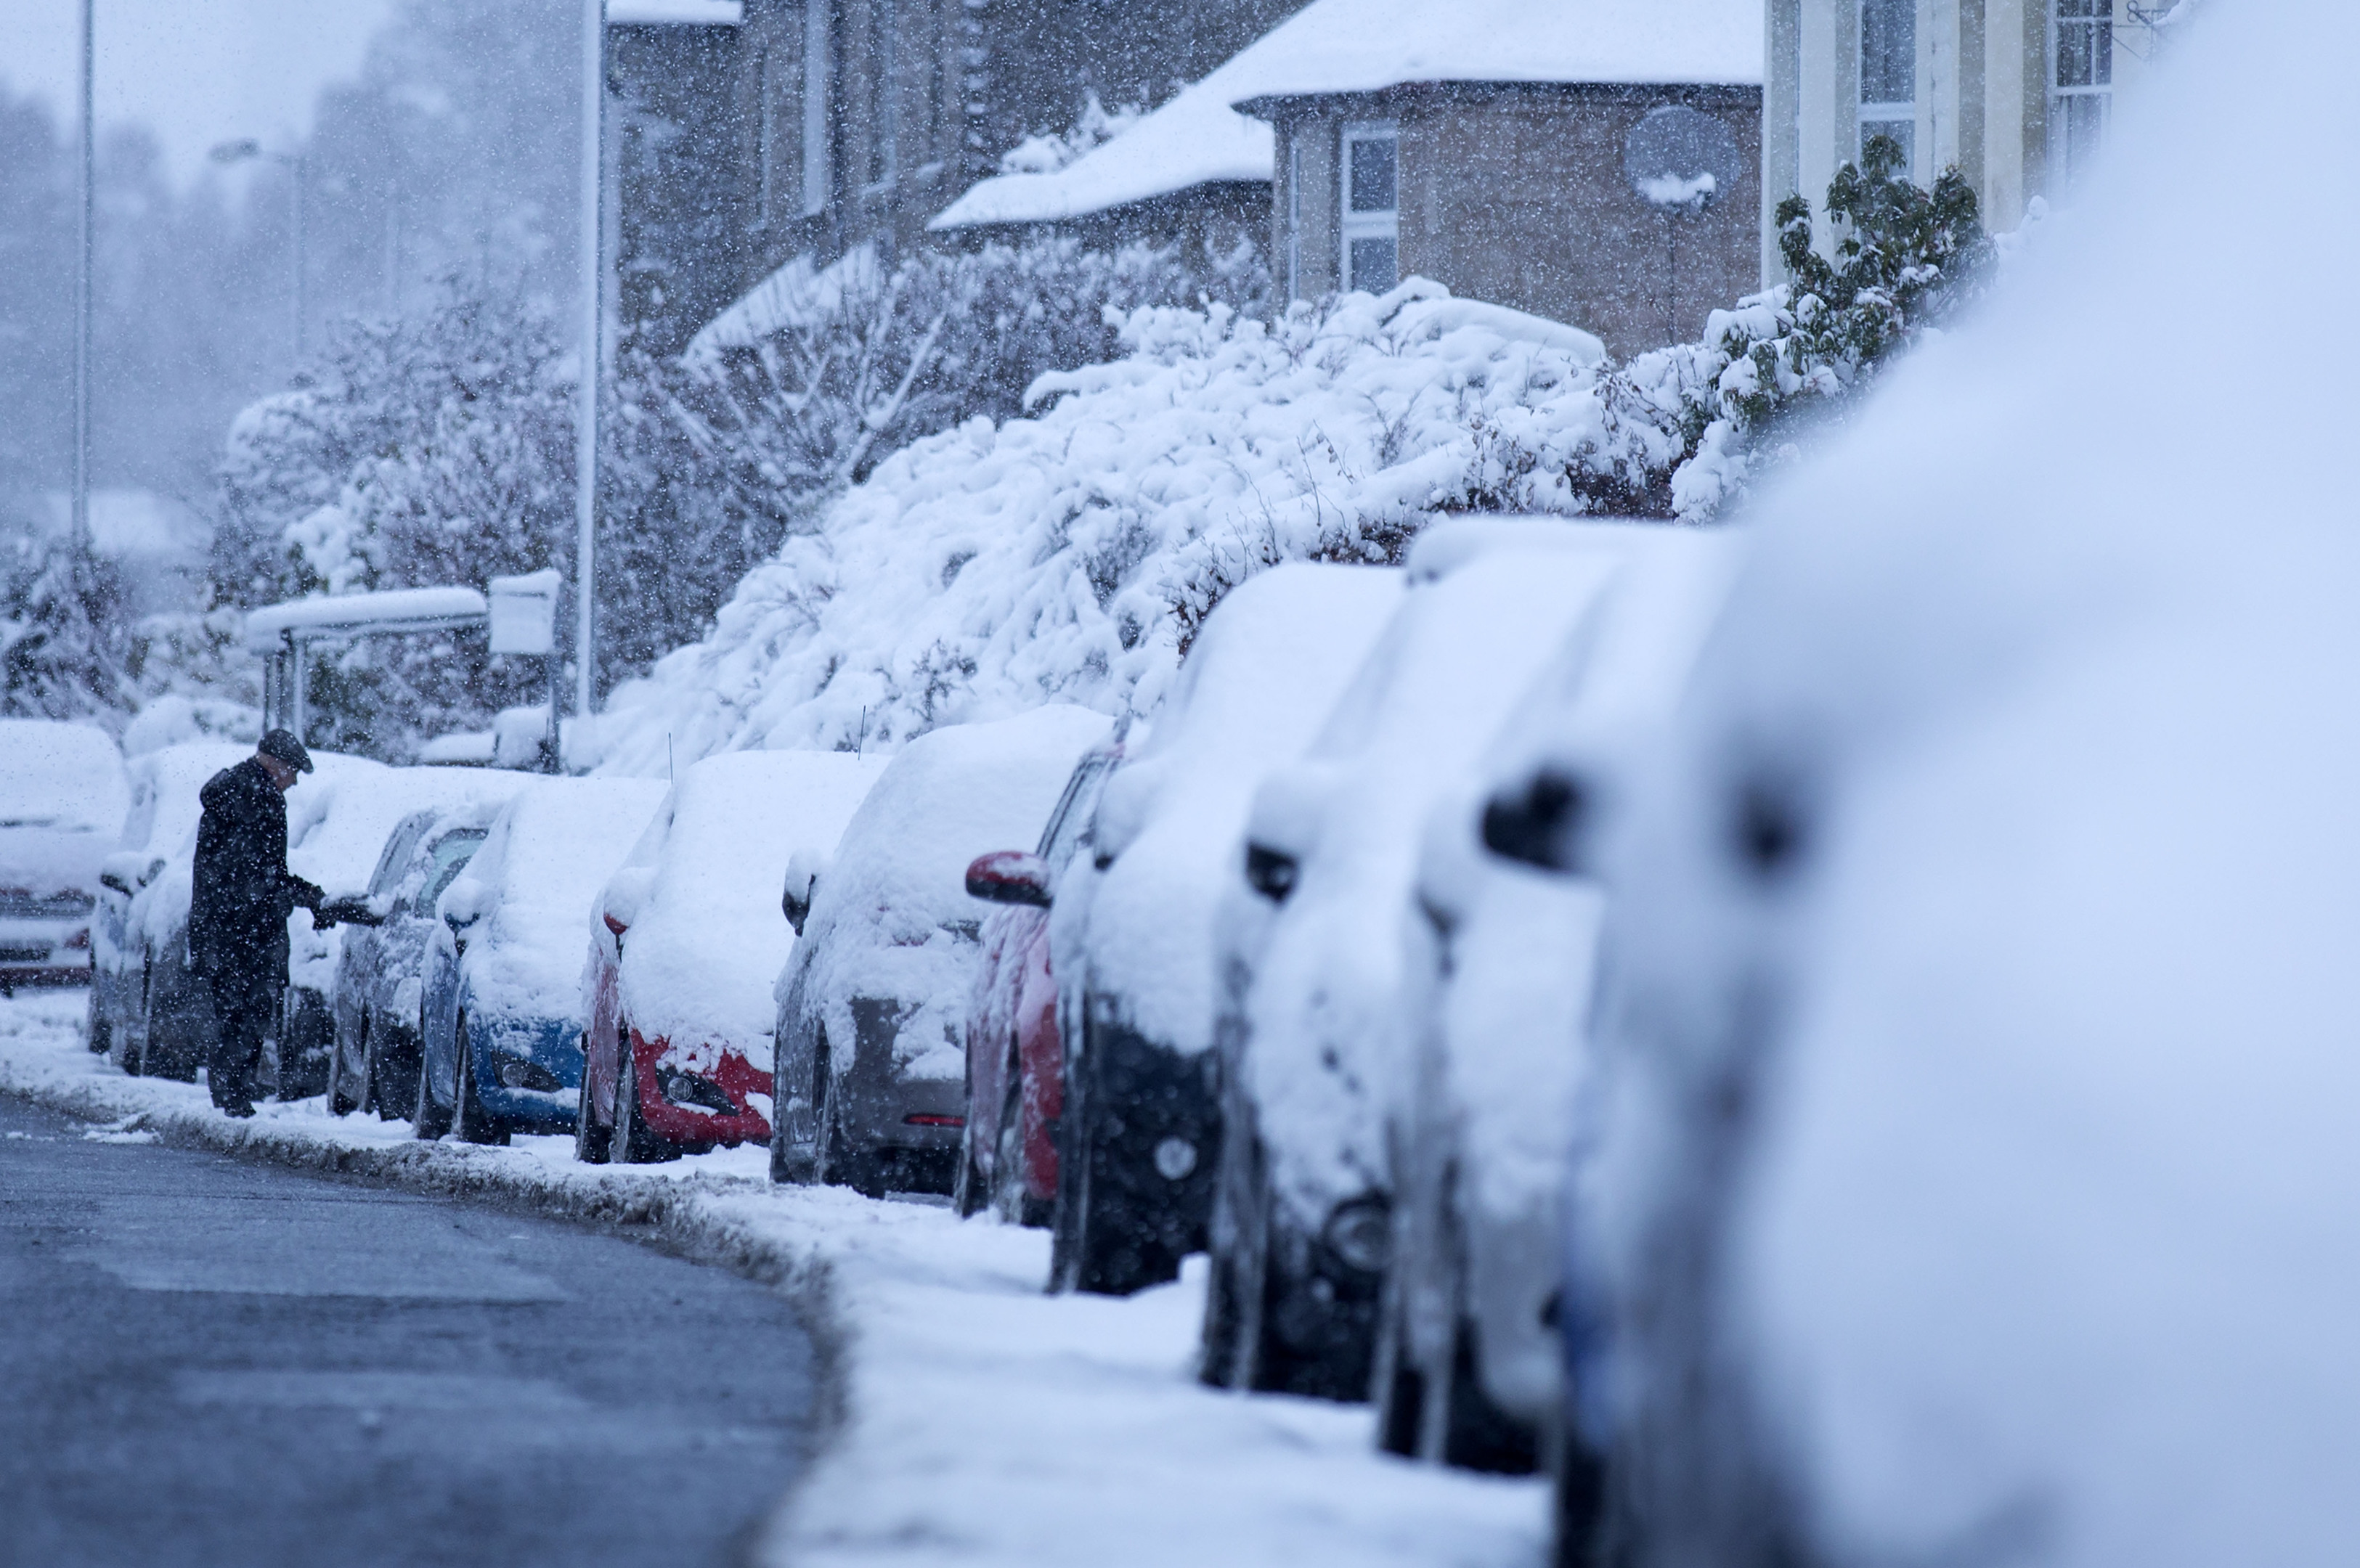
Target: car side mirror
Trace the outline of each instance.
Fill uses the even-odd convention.
[[[1543,768],[1522,786],[1502,791],[1486,802],[1481,818],[1481,838],[1487,849],[1502,858],[1546,870],[1569,873],[1581,871],[1583,857],[1579,841],[1588,801],[1580,782],[1556,769]]]
[[[978,856],[967,868],[965,888],[971,897],[992,903],[1046,909],[1052,905],[1049,866],[1040,855],[1023,851],[1001,851]]]
[[[781,898],[782,913],[798,939],[803,934],[811,910],[821,865],[819,856],[807,850],[799,849],[789,856]]]

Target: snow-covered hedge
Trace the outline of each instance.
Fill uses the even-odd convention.
[[[1060,700],[1114,713],[1157,700],[1199,621],[1229,586],[1275,561],[1303,559],[1390,561],[1437,513],[1473,508],[1567,513],[1606,509],[1656,486],[1682,452],[1661,407],[1636,407],[1628,381],[1601,385],[1601,348],[1585,333],[1412,281],[1381,299],[1359,293],[1263,324],[1222,309],[1142,309],[1128,320],[1119,361],[1042,377],[1030,392],[1032,418],[971,421],[897,452],[833,508],[817,533],[793,538],[739,587],[711,636],[659,661],[650,678],[617,691],[606,724],[606,767],[627,772],[661,769],[665,758],[744,746],[890,745],[946,722],[991,717]]]

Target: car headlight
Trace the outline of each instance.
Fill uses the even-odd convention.
[[[1332,1211],[1323,1229],[1323,1240],[1329,1250],[1349,1268],[1366,1274],[1381,1274],[1389,1264],[1391,1247],[1390,1210],[1385,1199],[1371,1196],[1345,1203]]]

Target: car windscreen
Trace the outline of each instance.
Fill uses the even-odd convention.
[[[452,832],[436,842],[429,853],[426,884],[414,908],[432,911],[442,894],[473,857],[488,835],[485,830],[468,829]]]

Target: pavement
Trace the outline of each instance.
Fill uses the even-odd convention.
[[[805,1460],[814,1408],[814,1350],[785,1294],[722,1269],[703,1268],[620,1236],[475,1203],[353,1184],[157,1142],[150,1132],[112,1130],[0,1096],[0,1564],[702,1564],[746,1562],[762,1521]]]

